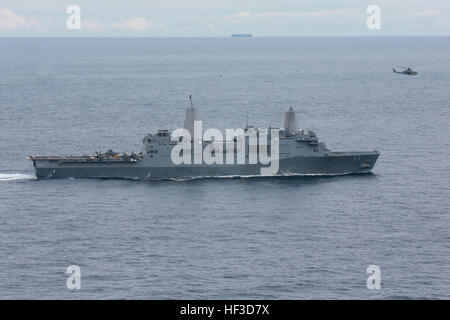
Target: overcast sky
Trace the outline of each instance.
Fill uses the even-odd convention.
[[[228,36],[233,33],[251,33],[256,36],[325,36],[329,35],[348,36],[373,35],[450,35],[450,0],[263,0],[75,0],[71,1],[57,0],[0,0],[0,36],[193,36]],[[78,5],[81,10],[81,30],[70,30],[65,26],[69,15],[65,11],[70,4]],[[381,10],[381,30],[369,30],[365,24],[369,14],[365,11],[369,5],[378,5]]]

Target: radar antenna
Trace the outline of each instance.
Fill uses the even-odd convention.
[[[246,120],[245,129],[248,129],[248,109],[247,107],[246,114]]]

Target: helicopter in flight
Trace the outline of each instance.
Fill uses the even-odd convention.
[[[410,67],[397,66],[397,68],[401,68],[403,70],[398,71],[394,68],[393,67],[393,72],[395,73],[409,75],[417,75],[418,73],[418,72],[414,70]]]

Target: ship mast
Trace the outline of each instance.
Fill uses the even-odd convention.
[[[285,120],[284,127],[288,134],[293,134],[298,131],[298,121],[297,116],[295,112],[291,106],[289,109],[290,110],[285,113]]]
[[[190,107],[186,109],[185,119],[184,122],[184,129],[188,130],[190,133],[192,138],[194,135],[194,121],[200,120],[198,118],[198,113],[192,102],[192,96],[191,94],[189,95]]]
[[[246,114],[246,118],[245,129],[248,129],[248,109],[247,107]]]

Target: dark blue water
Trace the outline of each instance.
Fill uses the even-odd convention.
[[[2,39],[0,46],[0,298],[268,298],[272,299],[339,298],[450,298],[450,38],[265,38],[237,39]],[[328,178],[219,179],[145,182],[113,180],[83,180],[35,181],[31,163],[25,159],[28,154],[88,153],[99,150],[139,151],[143,134],[161,128],[180,128],[190,92],[207,127],[235,128],[244,126],[247,109],[250,123],[257,126],[282,125],[283,113],[290,105],[298,109],[301,127],[314,129],[329,148],[337,151],[378,149],[381,153],[373,175],[347,176]],[[82,290],[67,290],[65,269],[73,263],[81,267]],[[381,290],[366,289],[366,268],[373,263],[381,267]],[[414,77],[392,74],[392,65],[413,65],[420,73]]]

